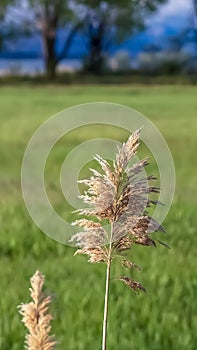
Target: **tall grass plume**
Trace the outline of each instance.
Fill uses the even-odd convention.
[[[22,304],[18,306],[20,314],[23,316],[22,321],[29,332],[26,336],[25,343],[26,349],[31,350],[54,350],[55,348],[56,342],[53,336],[50,335],[51,329],[51,325],[50,325],[52,318],[51,314],[49,312],[49,305],[51,302],[51,296],[45,296],[42,290],[45,278],[40,271],[36,271],[30,280],[31,285],[30,292],[32,300],[30,303]]]
[[[160,204],[151,194],[158,194],[160,190],[157,186],[150,185],[155,178],[154,176],[147,176],[144,169],[148,164],[148,159],[139,160],[135,161],[136,154],[139,146],[140,130],[136,130],[118,150],[113,165],[98,155],[95,158],[101,168],[100,172],[94,169],[90,169],[93,175],[88,179],[78,181],[88,187],[84,194],[79,197],[88,205],[86,209],[81,209],[76,212],[84,217],[76,221],[72,224],[80,228],[80,232],[74,235],[70,240],[75,243],[78,248],[75,254],[86,254],[89,258],[88,262],[95,263],[102,262],[106,264],[106,273],[105,294],[103,324],[102,346],[102,350],[106,350],[108,314],[109,288],[110,283],[111,265],[114,259],[119,258],[123,267],[130,269],[141,269],[134,263],[127,259],[127,252],[135,245],[149,246],[156,247],[156,241],[151,238],[151,232],[156,231],[164,231],[163,227],[156,222],[152,217],[148,215],[148,209],[150,206]],[[146,292],[145,288],[138,282],[127,276],[123,275],[115,278],[122,281],[132,290],[136,292],[141,291]],[[110,224],[106,227],[106,221]],[[94,216],[96,220],[91,220]]]

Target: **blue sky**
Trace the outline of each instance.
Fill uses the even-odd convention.
[[[169,0],[168,3],[162,6],[161,7],[159,11],[161,17],[164,18],[169,17],[167,16],[175,15],[181,12],[186,11],[192,10],[193,12],[193,0]]]
[[[166,4],[161,6],[157,12],[147,19],[147,27],[146,31],[135,36],[127,40],[122,46],[123,50],[129,47],[131,52],[135,52],[137,54],[145,47],[149,45],[153,45],[157,46],[158,44],[165,47],[170,39],[175,35],[179,33],[186,26],[194,26],[196,23],[194,13],[193,0],[169,0]]]
[[[166,26],[177,29],[176,30],[176,31],[180,28],[182,28],[186,23],[186,25],[192,22],[194,23],[195,22],[194,13],[193,0],[169,0],[167,4],[161,6],[158,12],[146,21],[150,25],[149,30],[149,34],[153,36],[154,37],[159,37],[163,35],[161,34],[165,34],[165,30]]]

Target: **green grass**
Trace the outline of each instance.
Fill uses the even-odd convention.
[[[64,86],[32,87],[27,85],[22,87],[2,87],[0,93],[0,201],[1,205],[0,216],[1,233],[0,238],[0,284],[1,288],[0,309],[0,350],[17,350],[23,347],[25,331],[16,308],[19,303],[29,301],[29,277],[39,268],[46,276],[46,290],[53,295],[53,331],[59,341],[59,349],[77,350],[100,349],[104,290],[105,268],[102,264],[94,265],[88,264],[85,257],[73,257],[73,249],[62,245],[52,240],[39,231],[29,216],[22,199],[20,183],[20,171],[23,154],[29,139],[38,126],[52,115],[67,107],[85,102],[102,101],[124,104],[140,111],[152,120],[164,135],[172,152],[176,168],[177,185],[174,202],[170,212],[164,223],[167,230],[164,240],[172,247],[170,251],[159,245],[158,249],[138,247],[132,252],[133,260],[144,269],[142,273],[136,272],[135,276],[148,290],[148,295],[134,295],[125,285],[112,280],[110,294],[108,350],[150,350],[195,350],[197,342],[197,305],[196,301],[197,289],[196,260],[197,228],[197,192],[196,181],[197,165],[196,160],[197,110],[196,87],[184,86],[147,87],[137,86],[98,86]],[[67,208],[58,185],[58,169],[66,153],[88,135],[87,130],[79,135],[73,134],[65,143],[61,141],[49,162],[47,177],[50,195],[59,211],[64,214]],[[113,275],[120,274],[120,268],[114,265]]]

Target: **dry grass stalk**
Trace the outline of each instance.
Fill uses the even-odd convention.
[[[136,154],[139,144],[139,140],[140,130],[136,130],[129,138],[118,151],[116,158],[112,166],[108,162],[97,155],[95,158],[102,169],[102,173],[90,168],[92,175],[90,179],[86,179],[78,182],[85,184],[88,188],[84,195],[79,197],[90,206],[87,208],[76,211],[81,215],[96,217],[100,222],[96,222],[86,219],[77,220],[72,224],[80,227],[81,231],[73,236],[71,241],[75,241],[79,248],[75,254],[85,254],[89,256],[89,262],[93,263],[100,262],[105,262],[107,266],[106,277],[106,284],[103,325],[103,335],[102,350],[106,350],[108,303],[110,272],[112,260],[118,257],[122,260],[122,265],[127,268],[139,268],[135,263],[128,261],[125,257],[125,252],[131,249],[136,243],[145,246],[156,246],[156,241],[150,238],[150,232],[155,231],[164,231],[164,229],[148,215],[147,210],[151,205],[161,204],[150,197],[150,193],[159,193],[159,188],[149,184],[156,177],[144,175],[144,169],[148,164],[148,159],[141,160],[133,164],[131,162]],[[132,280],[126,276],[121,276],[117,278],[122,281],[132,290],[145,292],[145,288],[138,282]],[[109,235],[102,225],[102,219],[107,220],[111,226],[111,231]]]
[[[44,276],[37,270],[30,280],[31,284],[30,292],[31,292],[32,301],[26,304],[19,305],[19,313],[23,316],[22,321],[28,330],[29,332],[26,336],[25,344],[27,350],[54,350],[56,342],[53,336],[50,335],[51,327],[50,323],[52,319],[52,317],[48,310],[51,301],[51,297],[43,295],[42,289],[44,282]]]

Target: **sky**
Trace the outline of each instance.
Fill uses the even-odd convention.
[[[165,48],[169,45],[169,41],[179,33],[186,27],[195,25],[195,18],[194,13],[193,0],[169,0],[165,5],[161,5],[158,11],[151,16],[147,20],[147,29],[143,32],[133,37],[129,38],[126,42],[122,44],[120,49],[125,50],[129,49],[132,55],[137,56],[142,50],[151,46],[159,46]]]
[[[172,26],[176,26],[176,27],[184,25],[187,21],[191,21],[191,17],[194,21],[194,11],[193,0],[168,0],[168,1],[165,5],[161,5],[160,9],[151,17],[148,21],[150,25],[154,30],[160,32],[158,31],[162,29],[162,26],[169,24]]]
[[[179,12],[180,14],[180,12],[193,10],[193,7],[192,0],[169,0],[167,4],[162,6],[160,10],[159,11],[164,18],[167,16],[174,15],[175,15]]]

